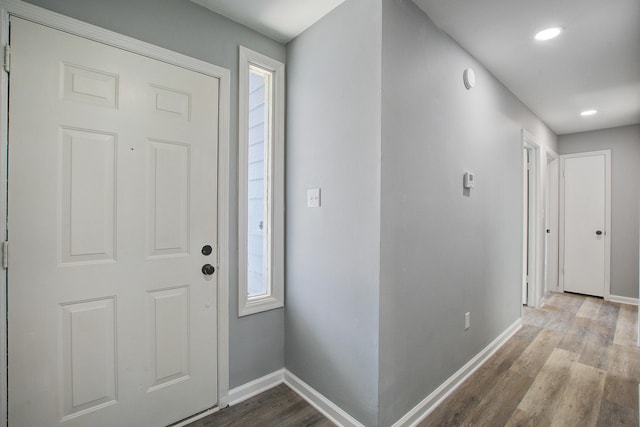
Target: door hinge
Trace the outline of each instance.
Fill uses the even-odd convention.
[[[8,74],[10,71],[10,62],[11,54],[10,47],[11,46],[7,45],[4,48],[4,69]]]
[[[3,243],[2,241],[2,268],[7,270],[8,266],[8,259],[9,243],[8,241],[4,241]]]

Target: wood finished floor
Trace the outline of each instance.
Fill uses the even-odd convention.
[[[282,384],[274,388],[236,405],[223,409],[216,413],[188,425],[188,427],[244,427],[263,426],[294,427],[303,426],[324,427],[335,426],[331,422],[299,396],[285,385]]]
[[[601,299],[569,294],[550,294],[541,310],[524,307],[523,328],[423,421],[419,426],[581,426],[638,426],[638,384],[640,380],[640,350],[637,346],[637,307],[607,302]]]
[[[448,426],[559,426],[563,427],[614,426],[638,426],[638,384],[640,380],[640,350],[637,346],[637,307],[607,302],[601,299],[569,294],[550,294],[542,309],[524,308],[523,327],[481,367],[421,423],[419,427]],[[189,427],[241,426],[333,426],[331,422],[283,384],[251,399],[189,425]]]

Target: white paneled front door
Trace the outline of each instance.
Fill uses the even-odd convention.
[[[174,66],[20,19],[11,18],[12,65],[10,79],[8,230],[11,247],[8,274],[8,364],[9,423],[13,426],[165,426],[217,404],[216,272],[212,272],[217,252],[217,150],[219,79]]]

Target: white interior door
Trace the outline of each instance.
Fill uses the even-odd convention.
[[[564,157],[564,180],[564,290],[584,294],[604,297],[605,283],[606,227],[606,161],[605,154],[587,154],[583,156]]]
[[[217,400],[216,274],[203,274],[203,264],[216,265],[217,153],[219,80],[20,19],[11,19],[12,67],[10,77],[8,228],[11,249],[8,272],[8,409],[10,426],[162,426],[214,406]],[[200,250],[206,245],[214,246],[210,256]]]

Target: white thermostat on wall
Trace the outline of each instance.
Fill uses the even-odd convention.
[[[473,173],[469,172],[465,172],[464,174],[463,185],[465,189],[470,189],[474,187],[475,178]]]

